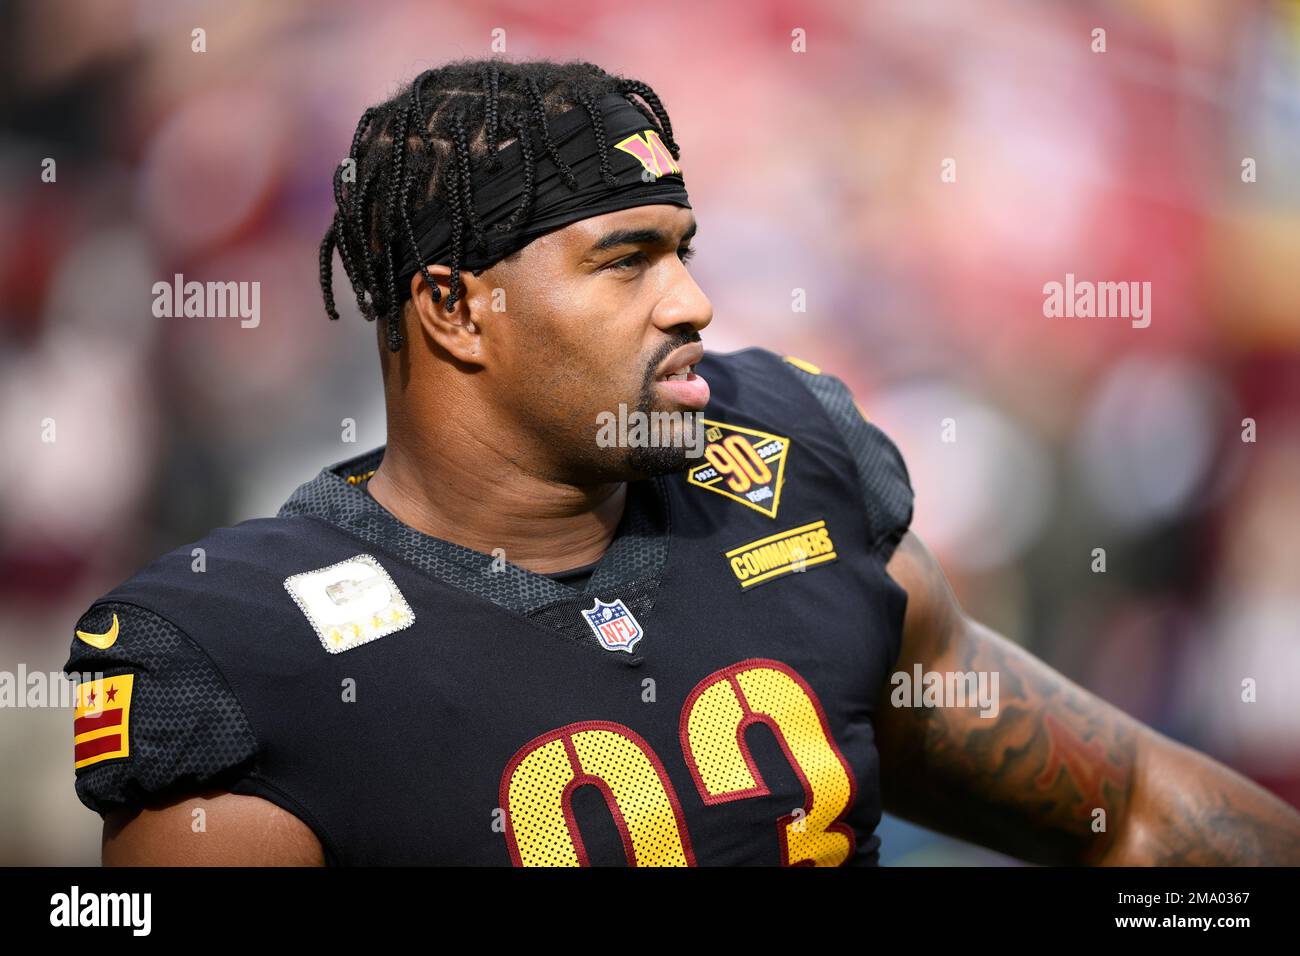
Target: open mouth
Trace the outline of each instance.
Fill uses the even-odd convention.
[[[667,395],[678,407],[697,411],[703,409],[709,401],[710,393],[708,382],[694,371],[703,356],[703,346],[697,342],[683,346],[672,353],[661,366],[655,380],[657,390]]]
[[[688,381],[695,378],[694,372],[695,364],[690,364],[681,369],[665,374],[659,376],[656,381],[660,382],[667,381]]]

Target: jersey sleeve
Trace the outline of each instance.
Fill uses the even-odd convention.
[[[81,802],[102,815],[111,810],[207,787],[227,789],[247,773],[257,752],[256,738],[238,701],[212,660],[185,632],[156,613],[137,605],[107,601],[94,604],[77,622],[65,673],[77,683],[74,731],[75,790]]]
[[[907,468],[897,447],[885,433],[866,419],[847,386],[839,379],[800,359],[785,356],[785,363],[798,380],[816,397],[845,444],[856,466],[863,501],[870,529],[873,549],[882,562],[887,562],[911,523],[914,497]]]

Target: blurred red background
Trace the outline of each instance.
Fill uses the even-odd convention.
[[[3,137],[0,141],[0,458],[0,670],[58,671],[84,606],[155,556],[219,526],[268,513],[321,467],[385,441],[374,334],[341,293],[342,322],[328,323],[319,296],[316,247],[332,212],[331,177],[361,112],[425,68],[462,56],[489,56],[495,29],[510,59],[582,59],[652,84],[669,110],[700,229],[692,268],[715,307],[705,346],[722,351],[757,344],[810,361],[848,381],[863,408],[903,449],[917,494],[914,527],[941,557],[966,608],[1089,689],[1300,804],[1300,532],[1300,4],[1210,0],[869,2],[565,3],[54,2],[4,6]],[[0,864],[97,863],[100,819],[76,801],[67,710],[0,708]],[[1043,285],[1069,274],[1088,280],[1151,282],[1151,323],[1043,316]],[[261,321],[153,317],[152,284],[184,277],[261,282]],[[882,830],[882,863],[986,863],[1002,858],[888,819]],[[357,444],[340,444],[341,419],[357,420]],[[1258,702],[1241,703],[1242,679],[1259,682]],[[1107,573],[1091,571],[1093,548],[1106,549]],[[1259,440],[1242,442],[1242,419],[1254,419]],[[206,31],[206,53],[191,50],[192,29]],[[43,159],[56,160],[57,181],[41,181]],[[1093,29],[1106,30],[1106,53],[1093,52]],[[805,290],[807,311],[792,311],[793,289]],[[957,442],[941,440],[947,418],[956,421]]]

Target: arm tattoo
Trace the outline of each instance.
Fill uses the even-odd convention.
[[[963,615],[936,561],[909,535],[900,546],[902,578],[909,592],[908,622],[897,670],[906,671],[919,663],[926,671],[998,673],[1000,697],[996,717],[981,717],[978,709],[963,707],[892,707],[888,686],[881,697],[876,719],[885,809],[914,822],[1033,862],[1144,865],[1300,864],[1300,814],[1261,788],[1209,757],[1171,742],[1075,684],[1026,651]]]
[[[1168,805],[1162,809],[1163,823],[1158,836],[1150,841],[1146,849],[1152,864],[1181,866],[1200,865],[1229,865],[1243,858],[1259,858],[1266,852],[1266,842],[1273,837],[1254,820],[1240,817],[1225,794],[1218,792],[1212,794],[1213,803],[1198,795],[1194,798],[1173,788]]]
[[[1267,791],[1204,755],[1184,748],[1164,748],[1147,759],[1156,765],[1141,779],[1162,781],[1157,792],[1143,795],[1141,820],[1133,827],[1134,833],[1117,862],[1127,865],[1217,866],[1236,865],[1300,865],[1300,814]]]
[[[947,707],[897,709],[889,716],[910,725],[908,735],[919,743],[924,756],[910,767],[889,767],[899,775],[897,790],[886,781],[886,800],[896,794],[901,815],[919,798],[920,815],[940,829],[1036,862],[1069,862],[1101,856],[1126,809],[1134,767],[1136,734],[1121,717],[1015,647],[1001,647],[996,639],[968,639],[961,641],[959,663],[927,667],[999,673],[1000,703],[996,718],[982,718],[976,710]]]
[[[914,822],[1038,863],[1095,862],[1109,847],[1127,809],[1134,772],[1138,733],[1133,720],[1086,692],[1014,644],[962,616],[955,600],[927,608],[920,641],[906,643],[896,669],[905,671],[918,661],[926,670],[998,673],[999,699],[996,717],[981,717],[978,709],[954,707],[893,708],[886,688],[879,710],[883,787],[887,809]],[[919,590],[929,593],[950,594],[936,561],[918,561],[918,572],[930,578]]]

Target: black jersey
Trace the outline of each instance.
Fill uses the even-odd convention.
[[[750,349],[703,359],[699,369],[711,385],[703,453],[686,473],[629,483],[625,513],[607,552],[580,588],[415,530],[392,517],[362,486],[384,456],[382,447],[326,469],[295,491],[276,516],[223,528],[165,555],[95,602],[77,622],[67,672],[104,675],[80,684],[74,732],[76,791],[98,813],[209,787],[260,796],[295,814],[316,833],[329,864],[567,865],[875,864],[881,803],[872,717],[899,652],[906,595],[883,570],[912,516],[912,495],[903,461],[889,438],[862,417],[845,385],[804,362]]]

